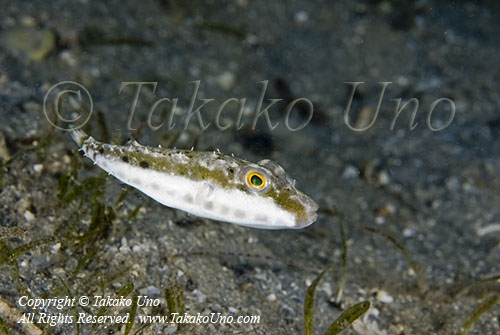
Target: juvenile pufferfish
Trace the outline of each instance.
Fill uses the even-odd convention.
[[[80,130],[72,130],[71,135],[84,153],[89,158],[97,165],[126,184],[130,185],[166,206],[176,208],[197,216],[262,229],[294,229],[303,228],[316,221],[318,205],[308,196],[296,189],[281,166],[271,160],[262,160],[256,164],[240,159],[224,155],[218,152],[204,152],[184,150],[153,148],[141,145],[135,142],[127,146],[119,146],[99,142]]]

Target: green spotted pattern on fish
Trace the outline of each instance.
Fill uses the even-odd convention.
[[[80,130],[72,130],[71,135],[84,153],[89,158],[97,165],[126,184],[130,185],[166,206],[182,210],[197,216],[262,229],[294,229],[306,227],[316,221],[318,206],[315,201],[294,187],[294,182],[290,180],[281,166],[270,160],[262,160],[256,164],[248,161],[224,155],[219,152],[153,148],[141,145],[136,142],[123,146],[101,143]]]

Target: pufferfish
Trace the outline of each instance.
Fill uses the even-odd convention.
[[[289,178],[282,167],[273,161],[265,159],[255,163],[225,155],[218,152],[154,148],[141,145],[135,141],[128,145],[122,146],[103,143],[96,140],[82,131],[72,129],[70,134],[86,156],[101,168],[121,181],[137,189],[165,206],[178,209],[199,217],[226,222],[249,227],[264,229],[297,229],[307,227],[317,220],[318,204],[309,197],[295,188],[294,181]]]

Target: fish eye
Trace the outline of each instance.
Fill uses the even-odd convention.
[[[261,173],[257,171],[253,170],[247,172],[245,179],[247,186],[251,189],[256,191],[260,191],[264,190],[267,186],[268,182],[265,176]]]

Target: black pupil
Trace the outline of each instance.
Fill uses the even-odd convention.
[[[260,176],[254,175],[252,176],[251,176],[250,180],[252,184],[252,185],[257,186],[257,187],[262,186],[263,182],[262,178],[258,177]]]

